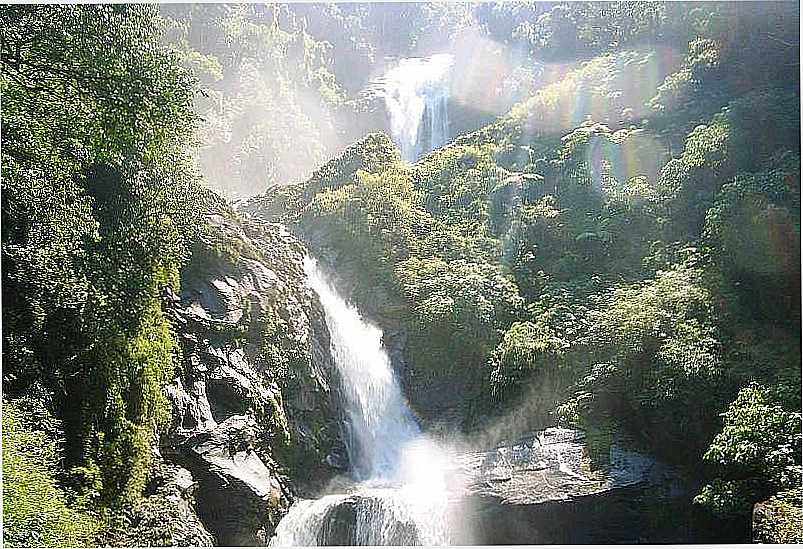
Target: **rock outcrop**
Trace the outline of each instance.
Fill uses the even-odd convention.
[[[182,368],[166,391],[174,410],[172,426],[160,439],[160,450],[167,461],[188,471],[195,481],[193,508],[218,545],[264,545],[296,494],[314,492],[335,473],[348,466],[340,436],[337,385],[329,353],[328,332],[316,298],[305,286],[303,270],[304,247],[280,225],[247,221],[224,209],[207,213],[205,229],[195,246],[189,266],[182,272],[181,295],[164,294],[164,302],[179,337],[182,350]]]
[[[231,416],[211,431],[200,432],[187,440],[178,448],[177,460],[185,464],[198,478],[198,512],[204,521],[212,527],[220,545],[264,545],[268,538],[267,529],[278,521],[282,512],[288,505],[288,499],[284,493],[285,487],[276,473],[278,465],[268,458],[261,458],[256,452],[258,431],[252,416]]]
[[[597,466],[591,464],[585,444],[585,436],[582,431],[560,428],[549,428],[534,435],[508,443],[504,443],[489,451],[461,455],[459,472],[463,477],[467,493],[484,497],[492,497],[504,504],[531,505],[560,500],[570,500],[620,489],[643,485],[671,485],[675,477],[670,469],[649,457],[623,448],[615,443],[610,446],[608,462]]]
[[[501,445],[489,451],[464,454],[458,460],[459,466],[451,473],[458,477],[463,496],[454,496],[451,516],[460,518],[452,526],[451,542],[455,544],[520,544],[687,543],[695,540],[728,541],[728,532],[706,531],[696,520],[690,503],[691,489],[676,471],[644,454],[627,449],[619,443],[613,442],[603,463],[591,463],[583,432],[569,429],[550,428],[529,437]]]

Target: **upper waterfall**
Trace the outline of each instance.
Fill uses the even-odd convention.
[[[382,80],[383,93],[394,140],[399,147],[404,160],[413,162],[422,154],[446,144],[449,137],[449,125],[447,104],[450,88],[450,80],[453,58],[452,54],[437,54],[427,58],[409,58],[401,59],[398,65],[386,73]]]

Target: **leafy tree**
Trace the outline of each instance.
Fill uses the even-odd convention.
[[[800,397],[798,392],[789,402],[788,396],[777,390],[752,383],[741,390],[724,415],[724,428],[715,438],[704,456],[707,461],[717,465],[723,476],[706,485],[694,501],[710,507],[717,513],[747,513],[751,511],[750,504],[763,499],[774,493],[799,487],[801,482],[801,430]]]
[[[720,188],[740,171],[749,171],[752,165],[766,161],[778,148],[798,142],[799,130],[797,100],[794,95],[777,89],[771,89],[749,94],[734,101],[712,118],[709,124],[697,126],[687,137],[682,155],[668,162],[660,173],[659,185],[666,198],[667,215],[671,218],[673,231],[667,238],[697,238],[702,231],[706,212],[712,206]]]
[[[334,128],[334,117],[345,100],[344,91],[332,72],[334,62],[330,43],[317,39],[308,32],[307,15],[303,9],[298,15],[288,6],[248,6],[175,5],[159,7],[167,28],[164,39],[179,51],[184,65],[202,81],[204,92],[195,102],[195,107],[202,117],[198,158],[209,185],[231,197],[250,196],[272,184],[286,184],[309,175],[312,167],[325,161],[333,146],[343,143]]]
[[[657,273],[656,278],[641,283],[615,288],[612,292],[592,299],[593,307],[587,314],[588,331],[576,340],[573,360],[587,361],[592,367],[581,368],[573,397],[563,411],[567,418],[587,426],[596,426],[610,418],[633,436],[651,445],[659,452],[681,462],[695,458],[715,429],[714,420],[707,415],[722,397],[717,387],[723,367],[721,336],[717,330],[717,311],[711,291],[707,288],[702,269],[692,264]],[[666,417],[673,417],[671,424],[665,422]]]
[[[752,173],[740,172],[732,182],[723,186],[713,207],[708,210],[704,235],[723,270],[738,290],[747,308],[753,310],[761,318],[775,322],[799,324],[800,269],[799,178],[799,156],[790,152],[779,152],[768,163],[768,169]]]
[[[172,376],[175,342],[160,306],[164,287],[178,288],[177,269],[186,256],[185,238],[191,238],[193,224],[189,215],[197,185],[185,147],[196,120],[191,108],[193,83],[178,63],[176,57],[157,43],[161,25],[153,6],[64,6],[10,6],[0,11],[3,24],[2,59],[4,177],[3,182],[3,240],[4,350],[4,388],[10,395],[24,395],[33,382],[40,382],[55,393],[54,410],[65,428],[65,461],[78,488],[108,504],[137,498],[142,489],[155,430],[170,411],[160,389]]]
[[[534,375],[542,379],[549,374],[543,370],[555,366],[568,344],[554,333],[548,325],[525,322],[514,322],[505,333],[500,343],[494,351],[489,361],[489,365],[492,369],[490,378],[493,396],[498,399],[505,397],[508,392],[527,378]]]

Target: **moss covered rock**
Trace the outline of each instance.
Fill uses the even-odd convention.
[[[280,225],[243,219],[222,202],[209,199],[202,211],[203,226],[192,245],[192,257],[181,274],[181,295],[165,290],[162,304],[180,343],[181,361],[175,377],[165,390],[174,410],[169,425],[160,438],[159,450],[169,466],[184,469],[197,485],[191,498],[184,498],[219,545],[265,544],[296,494],[315,491],[344,465],[336,393],[337,389],[329,349],[328,333],[319,305],[305,285],[303,266],[305,247]],[[146,528],[142,536],[154,544],[166,544],[171,532]],[[158,508],[161,501],[167,514],[182,511],[182,507],[151,497],[148,508]],[[151,488],[155,496],[167,490],[167,481],[155,479]],[[134,522],[149,525],[148,513],[136,509]],[[198,536],[193,545],[205,540]]]

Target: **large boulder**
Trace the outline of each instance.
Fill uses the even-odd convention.
[[[268,533],[272,532],[273,525],[288,506],[288,501],[281,482],[274,473],[277,468],[275,463],[258,455],[255,448],[258,430],[252,417],[246,416],[231,416],[213,430],[199,433],[188,439],[179,447],[176,459],[187,467],[199,481],[196,497],[200,517],[216,535],[218,544],[228,546],[264,544]]]
[[[391,500],[370,495],[354,494],[328,509],[322,519],[322,523],[317,538],[317,544],[323,546],[389,545],[394,546],[408,546],[421,544],[418,528],[414,520]]]
[[[633,543],[688,543],[694,541],[738,541],[737,533],[716,530],[706,531],[711,525],[697,523],[691,501],[694,491],[678,472],[645,454],[629,449],[620,441],[612,440],[608,451],[591,460],[585,434],[578,430],[550,428],[531,436],[501,444],[488,451],[463,454],[458,460],[459,465],[453,473],[463,496],[453,498],[451,516],[460,518],[452,523],[451,541],[455,544],[592,544]]]
[[[465,489],[468,494],[494,498],[505,504],[530,505],[559,500],[570,500],[620,489],[649,484],[672,484],[673,478],[671,470],[648,456],[626,449],[615,443],[611,444],[606,464],[592,464],[586,444],[586,436],[582,431],[562,428],[550,428],[515,441],[503,443],[490,450],[465,454],[460,457],[460,472],[465,478]]]

